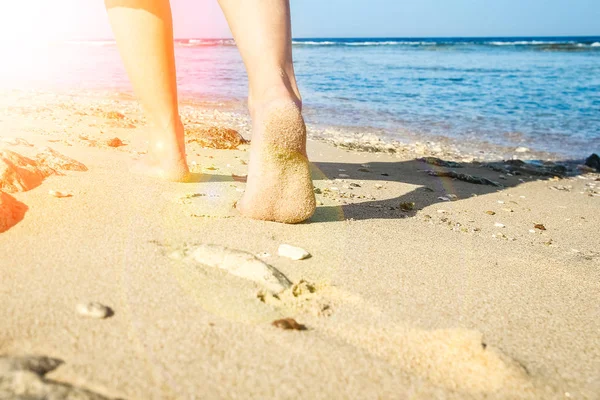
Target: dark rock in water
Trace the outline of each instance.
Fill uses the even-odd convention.
[[[0,359],[0,399],[30,400],[39,399],[67,399],[90,400],[109,400],[109,398],[85,389],[73,386],[69,384],[50,380],[45,378],[45,375],[59,367],[63,362],[60,360],[47,357],[30,356],[20,357],[10,357],[2,356]]]
[[[462,164],[450,161],[446,161],[435,157],[425,157],[417,159],[420,161],[429,164],[443,167],[456,168],[462,168],[463,166]]]
[[[596,171],[600,172],[600,156],[594,153],[586,159],[585,164],[586,166],[597,169],[596,170]]]

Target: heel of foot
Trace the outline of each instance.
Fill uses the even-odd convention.
[[[263,105],[261,112],[255,114],[254,127],[247,187],[244,196],[237,207],[243,215],[252,218],[287,223],[298,223],[306,220],[312,216],[316,206],[309,164],[306,152],[306,128],[299,106],[291,99],[280,99]]]

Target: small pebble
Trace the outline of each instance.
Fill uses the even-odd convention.
[[[379,189],[383,188],[383,185],[379,184],[375,184],[375,186],[374,184],[375,188]]]
[[[505,228],[505,225],[501,223],[497,222],[494,226],[500,228]]]
[[[54,190],[50,190],[49,193],[49,195],[59,198],[73,197],[71,193],[62,192]]]
[[[310,253],[305,250],[301,248],[285,244],[280,244],[278,251],[279,256],[285,257],[294,260],[302,260],[310,257]]]
[[[298,323],[298,322],[291,318],[277,320],[273,322],[272,321],[272,325],[278,328],[286,330],[295,330],[302,331],[307,330],[306,326]]]
[[[401,210],[406,212],[414,210],[415,206],[415,203],[413,202],[404,202],[400,204],[400,208]]]
[[[112,314],[112,310],[108,307],[99,303],[95,302],[88,303],[79,303],[76,307],[77,312],[81,315],[86,317],[98,319],[103,319],[108,317]]]
[[[110,147],[117,147],[124,146],[124,144],[121,139],[120,139],[117,137],[114,138],[107,141],[107,145]]]

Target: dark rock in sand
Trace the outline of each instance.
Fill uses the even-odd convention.
[[[596,170],[596,171],[600,172],[600,156],[594,153],[586,159],[585,164],[586,166],[597,169]]]
[[[45,375],[59,367],[63,362],[57,359],[40,356],[10,357],[5,356],[0,358],[0,399],[23,400],[64,399],[91,400],[110,400],[109,398],[85,389],[73,386],[67,383],[53,381],[45,378]]]
[[[451,178],[474,184],[487,185],[497,187],[501,187],[501,185],[497,183],[486,178],[464,174],[453,171],[428,171],[429,176],[446,177]]]
[[[216,127],[186,127],[186,137],[187,143],[195,142],[206,148],[221,149],[237,149],[240,145],[248,143],[236,130],[220,127]]]
[[[428,164],[444,167],[455,168],[462,168],[463,166],[462,164],[450,161],[446,161],[435,157],[425,157],[417,159]]]
[[[504,174],[509,173],[516,175],[525,175],[551,177],[557,176],[562,177],[566,176],[572,171],[565,165],[558,164],[553,162],[543,162],[535,161],[525,162],[516,158],[515,160],[505,160],[501,162],[496,162],[484,164],[485,167]]]

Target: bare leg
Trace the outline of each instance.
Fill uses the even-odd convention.
[[[296,224],[309,218],[315,211],[315,200],[306,149],[306,131],[301,112],[301,99],[296,83],[292,59],[290,8],[288,0],[219,0],[225,14],[245,64],[249,79],[249,105],[253,123],[252,141],[247,188],[237,207],[242,214],[251,218]]]
[[[152,127],[150,136],[148,153],[143,163],[136,168],[140,172],[170,180],[183,181],[188,178],[189,172],[186,161],[183,127],[179,118],[173,40],[172,18],[169,0],[105,0],[107,10],[120,53],[136,94],[142,103]]]

